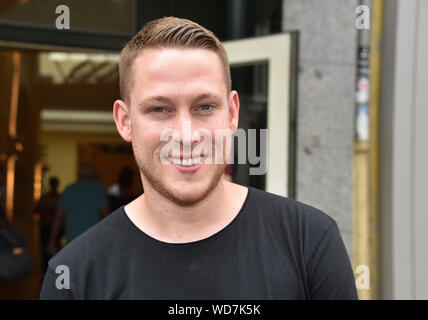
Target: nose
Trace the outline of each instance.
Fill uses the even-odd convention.
[[[187,155],[191,153],[192,147],[196,144],[198,140],[193,131],[194,131],[193,126],[191,114],[188,110],[182,110],[176,118],[175,129],[178,134],[173,136],[174,141],[176,145],[181,146],[183,154]]]

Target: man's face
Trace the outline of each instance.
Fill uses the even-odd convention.
[[[181,206],[190,206],[204,199],[215,187],[222,177],[226,165],[214,158],[216,153],[225,151],[218,148],[222,139],[215,139],[216,130],[229,129],[236,130],[238,121],[239,101],[236,91],[227,92],[225,78],[220,59],[214,52],[204,49],[161,48],[163,49],[145,49],[135,61],[133,68],[133,85],[131,89],[128,105],[121,103],[125,120],[121,120],[115,103],[115,119],[123,124],[123,129],[118,128],[123,138],[132,142],[135,158],[140,169],[145,190],[148,186]],[[201,148],[205,138],[192,139],[192,134],[202,131],[209,132],[212,138],[212,149]],[[180,135],[165,141],[161,141],[161,135],[174,129]],[[165,148],[168,143],[178,148],[172,152],[171,148]],[[197,163],[189,166],[190,158]],[[184,132],[190,128],[192,132]]]

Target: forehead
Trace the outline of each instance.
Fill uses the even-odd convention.
[[[211,50],[199,48],[150,48],[145,50],[136,58],[133,68],[134,85],[131,94],[139,96],[147,94],[153,95],[154,93],[163,94],[178,90],[182,92],[186,92],[186,90],[201,90],[218,91],[222,93],[226,90],[225,78],[221,61],[217,54]]]

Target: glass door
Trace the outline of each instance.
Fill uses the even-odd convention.
[[[237,90],[240,97],[240,108],[239,127],[245,131],[247,144],[246,148],[247,158],[245,162],[235,158],[238,151],[235,138],[235,154],[234,163],[228,172],[231,173],[232,180],[240,184],[252,186],[280,195],[289,196],[293,185],[294,169],[294,148],[295,106],[294,102],[295,92],[295,67],[293,50],[294,37],[291,33],[290,33],[232,41],[224,43],[230,61],[232,76],[232,89]]]

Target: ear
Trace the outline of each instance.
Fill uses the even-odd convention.
[[[124,101],[120,100],[116,100],[114,103],[113,108],[113,114],[117,129],[119,133],[124,140],[128,142],[131,142],[132,135],[131,134],[132,130],[131,125],[130,112],[128,107]]]
[[[233,90],[230,92],[229,99],[229,111],[230,123],[230,127],[233,131],[234,132],[236,131],[238,127],[239,117],[239,108],[240,106],[239,101],[239,97],[237,91]]]

